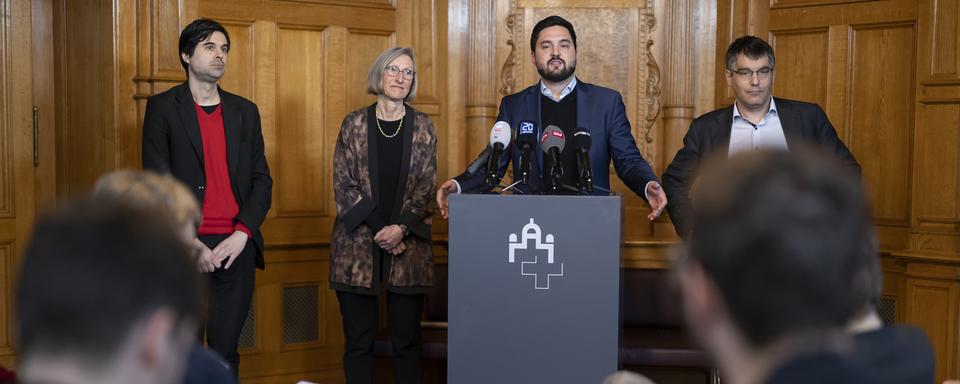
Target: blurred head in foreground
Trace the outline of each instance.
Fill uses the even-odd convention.
[[[120,170],[103,175],[97,181],[93,189],[93,197],[103,199],[124,201],[132,205],[150,207],[166,214],[176,227],[184,239],[191,240],[196,237],[196,231],[200,216],[199,205],[191,192],[180,182],[169,174],[162,175],[149,171]]]
[[[692,332],[735,383],[759,382],[776,367],[802,351],[819,350],[837,342],[848,321],[862,312],[865,305],[877,296],[872,290],[876,257],[868,206],[858,180],[830,161],[798,148],[789,152],[757,152],[707,163],[692,197],[695,212],[693,230],[683,254],[678,258],[676,268],[684,298],[685,315]]]
[[[21,358],[20,379],[26,383],[175,383],[182,379],[188,349],[193,342],[200,314],[199,275],[195,272],[183,241],[162,213],[113,199],[89,199],[68,204],[38,221],[24,256],[16,291],[17,340]]]

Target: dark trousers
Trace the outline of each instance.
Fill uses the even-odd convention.
[[[345,350],[343,360],[346,384],[373,384],[373,349],[378,320],[378,311],[377,296],[337,292],[345,338]],[[422,384],[422,347],[420,337],[420,320],[423,307],[423,295],[407,295],[387,292],[386,296],[389,330],[394,360],[394,375],[396,384]]]
[[[206,342],[209,348],[221,355],[230,365],[234,375],[238,377],[239,366],[238,341],[250,308],[255,284],[255,266],[254,255],[257,246],[249,239],[244,248],[229,269],[220,267],[213,272],[204,274],[209,282],[209,294],[207,318],[205,325]],[[198,238],[212,250],[230,235],[205,235]]]

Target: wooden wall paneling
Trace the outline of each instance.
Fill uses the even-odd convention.
[[[856,3],[860,2],[879,1],[877,0],[771,0],[770,5],[770,9],[791,8],[800,7],[821,6]]]
[[[13,340],[15,332],[13,328],[13,315],[12,308],[14,300],[14,280],[12,274],[15,264],[12,257],[14,252],[14,242],[6,240],[0,240],[0,286],[3,288],[3,292],[0,296],[0,306],[3,310],[3,314],[0,317],[0,362],[3,362],[5,367],[10,367],[13,357]]]
[[[850,25],[830,25],[828,29],[826,82],[825,86],[824,103],[820,105],[825,111],[837,132],[838,136],[845,140],[848,136],[848,91],[851,78],[849,72],[852,67],[850,50],[852,31]]]
[[[276,161],[273,165],[274,173],[274,204],[272,209],[278,217],[315,216],[328,216],[336,212],[329,204],[331,189],[323,171],[331,166],[332,154],[325,151],[325,135],[334,129],[324,126],[324,103],[323,90],[325,85],[324,68],[324,34],[322,30],[280,26],[277,36],[278,42],[276,59],[277,72],[277,145],[283,149],[276,152]]]
[[[83,194],[93,183],[100,174],[114,167],[114,145],[113,114],[114,90],[112,57],[111,11],[109,3],[100,1],[76,2],[59,0],[57,6],[58,41],[61,52],[56,64],[59,85],[57,107],[57,160],[58,188],[60,196]]]
[[[714,109],[715,105],[716,91],[715,73],[717,65],[717,45],[718,37],[717,33],[719,26],[718,21],[716,0],[696,0],[694,4],[695,23],[694,23],[696,43],[694,47],[695,74],[696,78],[693,84],[695,88],[695,109],[694,116],[698,116]],[[668,159],[672,160],[672,154]]]
[[[250,380],[270,380],[295,372],[303,372],[304,376],[326,371],[338,373],[333,377],[339,377],[342,337],[336,297],[328,288],[327,276],[328,248],[309,247],[275,248],[267,251],[272,262],[265,271],[259,271],[255,301],[256,347],[242,351],[243,382]],[[294,287],[316,287],[318,291],[317,313],[311,315],[316,319],[318,337],[314,340],[298,343],[287,343],[283,341],[284,327],[296,327],[284,318],[284,289]]]
[[[477,63],[470,62],[469,53],[474,48],[469,48],[473,43],[474,33],[471,33],[474,18],[470,0],[448,0],[446,44],[446,105],[445,128],[438,133],[438,151],[443,151],[446,155],[438,160],[438,184],[460,173],[465,166],[477,154],[470,151],[477,133],[476,128],[468,122],[468,105],[470,105],[470,81],[462,74],[469,72],[468,65],[484,65],[493,66],[494,55],[479,59]],[[489,20],[479,28],[484,31],[475,33],[483,35],[496,30],[496,19]],[[439,216],[435,216],[434,232],[446,233],[447,223]],[[495,74],[487,82],[494,82]]]
[[[894,300],[896,322],[901,323],[906,321],[908,313],[905,297],[906,281],[904,274],[906,270],[906,263],[887,253],[880,254],[881,269],[883,274],[883,282],[882,297],[885,299],[890,299]]]
[[[137,169],[141,167],[141,141],[142,133],[136,95],[138,91],[138,84],[131,80],[136,78],[138,74],[138,62],[137,57],[139,36],[138,31],[138,11],[136,2],[114,2],[113,7],[113,43],[115,52],[112,58],[115,68],[112,74],[115,86],[115,93],[111,112],[115,115],[116,137],[116,147],[113,153],[115,160],[115,168]]]
[[[401,46],[410,46],[414,48],[416,57],[418,90],[417,98],[414,102],[415,106],[432,117],[437,117],[440,113],[440,69],[439,40],[441,36],[438,30],[439,20],[434,0],[412,0],[397,3],[397,24],[395,44]]]
[[[152,76],[165,79],[176,79],[184,77],[183,70],[178,54],[179,36],[182,29],[193,20],[181,15],[180,0],[155,0],[151,2],[154,15],[151,26],[155,34],[152,46],[153,50],[151,72]]]
[[[662,100],[663,138],[663,147],[656,171],[660,174],[673,158],[674,154],[683,146],[683,138],[694,116],[694,87],[692,83],[695,79],[693,74],[694,64],[694,26],[689,24],[694,22],[694,0],[674,1],[673,6],[666,13],[663,29],[671,32],[665,42],[665,50],[668,54],[664,60],[662,76],[663,84]]]
[[[960,377],[960,364],[958,364],[958,346],[960,342],[957,335],[958,313],[960,309],[960,284],[957,280],[960,276],[956,267],[916,263],[908,263],[906,274],[906,299],[908,307],[908,322],[918,326],[926,332],[933,345],[936,358],[936,377],[935,382],[939,383],[946,379]]]
[[[911,239],[911,249],[923,251],[952,253],[955,258],[959,248],[957,238],[960,231],[960,176],[960,99],[937,101],[921,98],[914,137],[916,148],[915,152],[913,213],[916,221]]]
[[[472,161],[472,157],[481,152],[488,144],[490,131],[499,112],[498,108],[499,100],[497,96],[496,77],[497,68],[495,60],[498,31],[496,27],[496,11],[494,2],[479,0],[470,0],[469,4],[468,47],[466,65],[467,81],[465,85],[467,97],[466,122],[466,162]]]
[[[326,152],[331,156],[324,171],[323,185],[332,186],[333,174],[332,156],[334,152],[343,117],[354,108],[348,104],[347,93],[363,85],[356,85],[348,82],[349,67],[341,64],[347,62],[348,58],[355,53],[349,42],[349,31],[343,26],[332,26],[325,29],[326,44],[325,57],[325,77],[326,84],[323,97],[325,108],[325,127],[330,131],[325,133],[326,137]],[[325,225],[315,230],[322,243],[327,244],[331,235],[335,213],[335,203],[331,187],[326,204],[330,207],[327,217],[320,218]]]
[[[768,24],[771,30],[782,29],[794,29],[820,27],[835,25],[867,25],[881,22],[890,23],[909,22],[917,20],[918,10],[918,3],[914,0],[875,0],[863,2],[852,2],[822,6],[774,8],[768,10]]]
[[[794,99],[817,103],[822,106],[826,105],[829,47],[829,36],[827,28],[816,28],[804,30],[776,30],[769,33],[769,42],[774,48],[776,57],[774,77],[774,94],[779,97]]]
[[[314,1],[310,2],[295,0],[242,0],[220,1],[198,0],[181,0],[197,2],[198,15],[215,16],[221,19],[243,20],[244,19],[271,20],[291,25],[337,25],[366,30],[396,31],[396,9],[388,4],[381,5],[370,3],[356,3],[352,1]],[[403,4],[406,0],[398,0],[398,6]]]
[[[960,171],[958,144],[960,144],[960,99],[954,102],[934,103],[922,103],[916,128],[917,151],[916,184],[915,191],[917,198],[914,203],[918,221],[945,220],[956,220],[959,212],[957,196],[960,189],[958,178]]]
[[[851,72],[849,125],[844,140],[862,163],[863,176],[872,205],[875,222],[891,225],[909,226],[911,192],[910,188],[912,135],[915,80],[914,53],[915,32],[913,23],[899,24],[853,27]]]
[[[33,167],[33,118],[32,103],[34,99],[33,87],[35,74],[31,61],[31,46],[34,33],[31,18],[31,0],[0,0],[0,8],[5,16],[0,20],[0,364],[7,366],[16,366],[16,358],[12,344],[14,337],[13,290],[20,258],[33,225],[35,214],[35,171]],[[48,151],[53,148],[41,148]]]
[[[252,35],[251,46],[247,49],[253,54],[250,63],[252,70],[252,94],[246,96],[257,104],[261,119],[261,129],[263,134],[265,155],[270,168],[273,173],[279,157],[278,142],[278,86],[277,60],[278,30],[276,22],[267,20],[254,20],[251,27]],[[273,236],[268,236],[267,232],[272,230],[277,218],[277,212],[271,209],[264,224],[264,239],[276,238],[278,232],[271,232]],[[238,42],[247,42],[247,40],[238,40]],[[289,233],[289,231],[277,231],[283,233]]]
[[[731,105],[734,100],[734,95],[725,81],[726,65],[723,58],[727,47],[737,38],[744,35],[753,35],[765,38],[769,29],[769,0],[717,0],[717,29],[716,50],[718,59],[716,65],[716,107]]]
[[[396,45],[406,45],[414,48],[416,57],[418,90],[417,97],[412,104],[415,108],[429,115],[440,137],[448,130],[447,122],[444,118],[449,105],[446,101],[446,74],[447,18],[449,10],[445,0],[411,0],[396,3]],[[437,145],[438,174],[444,174],[446,170],[446,150],[443,145]],[[458,123],[458,127],[462,127],[462,123]]]
[[[367,93],[366,88],[368,72],[377,56],[386,49],[396,44],[394,34],[350,29],[347,36],[347,44],[349,51],[347,58],[347,88],[348,112],[362,107],[368,106],[376,101],[376,97]]]
[[[56,126],[55,71],[54,28],[53,11],[54,5],[52,0],[31,1],[32,53],[32,80],[33,106],[37,107],[38,123],[38,163],[34,167],[34,187],[37,209],[44,209],[53,206],[57,200],[56,179]]]
[[[925,82],[934,81],[955,81],[960,80],[960,29],[960,1],[954,0],[923,0],[919,6],[920,39],[921,53],[919,59],[921,80]]]
[[[230,50],[227,56],[227,65],[225,74],[219,83],[220,87],[226,91],[236,94],[251,100],[255,100],[255,55],[255,44],[256,30],[254,26],[254,21],[248,20],[243,21],[225,20],[219,20],[230,36],[231,42]]]

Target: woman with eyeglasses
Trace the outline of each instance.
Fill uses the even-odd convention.
[[[378,321],[378,295],[385,296],[394,363],[396,383],[422,383],[420,324],[424,296],[432,285],[431,216],[435,210],[432,197],[435,193],[436,177],[436,135],[434,126],[428,116],[405,103],[414,99],[417,87],[416,69],[413,48],[389,48],[376,59],[368,73],[367,92],[378,97],[376,102],[346,115],[342,122],[334,153],[334,190],[337,213],[332,236],[329,275],[331,288],[336,291],[342,317],[345,340],[344,373],[348,384],[373,382],[373,347]]]

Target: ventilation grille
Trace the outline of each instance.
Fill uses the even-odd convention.
[[[896,319],[896,300],[892,298],[882,298],[879,303],[877,308],[879,316],[885,324],[891,324],[895,323]]]
[[[255,345],[255,323],[254,310],[256,304],[254,300],[251,304],[239,338],[239,348],[253,348]]]
[[[305,285],[307,286],[287,287],[283,289],[283,319],[282,323],[284,344],[294,344],[318,341],[319,323],[319,312],[318,308],[319,290],[319,285]]]

